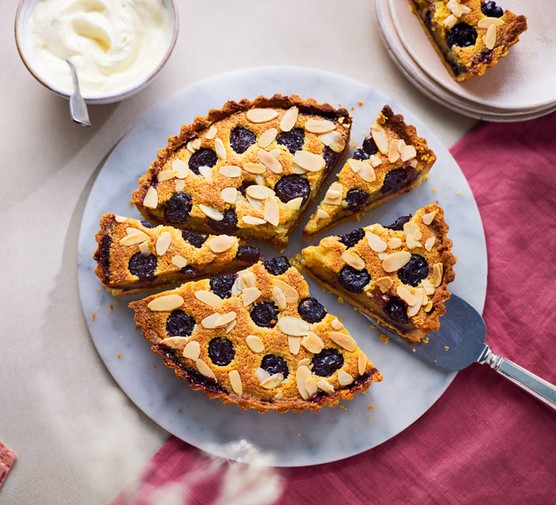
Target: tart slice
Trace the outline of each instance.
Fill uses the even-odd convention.
[[[238,273],[184,284],[177,289],[157,294],[130,304],[135,313],[135,321],[152,345],[152,351],[162,356],[166,365],[174,370],[177,376],[186,380],[193,389],[202,390],[211,398],[219,398],[225,403],[234,403],[245,409],[285,412],[289,411],[318,410],[325,406],[334,406],[342,399],[351,399],[356,392],[365,390],[374,382],[382,380],[382,376],[364,354],[342,323],[310,295],[307,283],[297,269],[291,266],[287,258],[278,256],[258,263]]]
[[[337,181],[332,183],[316,211],[310,218],[303,231],[305,236],[310,236],[348,219],[357,218],[369,210],[418,186],[428,173],[436,159],[434,152],[429,148],[425,139],[418,137],[414,126],[406,124],[402,115],[395,115],[389,106],[385,105],[372,127],[370,136],[364,140],[362,145],[345,164],[339,172]]]
[[[463,81],[473,77],[483,75],[489,67],[496,65],[500,59],[508,53],[510,47],[519,42],[519,35],[527,29],[527,21],[525,16],[517,15],[497,5],[495,1],[475,0],[410,0],[414,11],[422,23],[426,32],[450,74],[457,81]]]
[[[222,235],[203,235],[167,226],[154,227],[148,222],[105,213],[100,220],[100,229],[96,236],[98,247],[93,257],[98,263],[95,272],[105,288],[115,295],[127,294],[155,287],[179,284],[189,280],[237,271],[260,260],[261,252],[258,248],[241,245],[237,237]]]
[[[302,252],[303,258],[302,262],[309,274],[330,291],[344,298],[357,309],[380,322],[410,342],[418,342],[440,327],[439,317],[445,313],[445,301],[451,296],[446,286],[455,278],[453,267],[455,259],[451,252],[452,242],[447,236],[448,227],[444,220],[443,210],[437,204],[431,204],[417,211],[414,216],[403,216],[392,225],[386,227],[377,224],[355,229],[346,235],[325,237],[318,246],[306,247]]]
[[[183,126],[179,134],[169,139],[168,146],[160,151],[146,174],[139,179],[139,187],[133,194],[134,203],[145,218],[156,223],[162,223],[203,233],[217,233],[236,234],[240,237],[268,241],[281,251],[286,247],[290,233],[295,229],[305,209],[310,205],[328,174],[333,170],[348,144],[351,124],[349,111],[295,96],[276,95],[270,98],[259,97],[252,101],[228,102],[219,110],[211,110],[206,117],[197,117],[192,124]]]

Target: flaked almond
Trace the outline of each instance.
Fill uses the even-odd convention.
[[[230,311],[220,316],[214,323],[215,327],[222,327],[227,325],[236,319],[237,315],[235,311]]]
[[[400,157],[400,152],[398,148],[398,143],[396,139],[392,139],[389,144],[388,155],[388,161],[391,163],[395,163]]]
[[[120,245],[129,246],[139,244],[144,242],[149,239],[148,235],[141,231],[137,230],[137,233],[128,234],[119,241]]]
[[[346,144],[344,137],[340,133],[336,131],[333,131],[319,135],[319,138],[323,144],[331,148],[334,152],[338,153],[342,152],[345,148]]]
[[[398,270],[408,263],[411,258],[411,254],[407,251],[399,251],[387,255],[382,262],[383,269],[387,272],[394,272]]]
[[[401,149],[400,154],[401,159],[403,162],[408,161],[416,157],[417,153],[415,147],[414,147],[410,145],[406,145]]]
[[[388,247],[392,249],[396,249],[402,246],[403,243],[401,239],[397,237],[393,237],[389,239],[387,243]]]
[[[170,337],[162,339],[160,342],[160,344],[173,349],[183,349],[186,344],[188,340],[188,337],[175,336],[174,337]]]
[[[191,153],[193,153],[199,149],[201,145],[201,142],[199,138],[197,138],[187,142],[186,147]]]
[[[195,362],[196,367],[199,372],[206,377],[210,378],[211,379],[216,380],[214,373],[210,367],[201,359],[197,359]]]
[[[417,304],[409,306],[408,305],[407,314],[408,317],[412,317],[416,315],[419,311],[421,307],[421,304],[417,303]]]
[[[385,129],[379,124],[376,121],[371,128],[371,135],[380,152],[383,154],[388,154],[388,138]]]
[[[265,173],[267,169],[266,166],[260,163],[247,162],[243,164],[243,169],[246,171],[250,173],[257,174],[261,174]]]
[[[220,166],[219,172],[223,175],[230,178],[236,178],[241,176],[241,167],[232,165],[225,165],[221,167]]]
[[[262,201],[260,200],[255,199],[246,194],[245,196],[247,200],[251,206],[252,207],[257,210],[262,211],[263,205]]]
[[[194,292],[194,296],[199,300],[205,304],[214,308],[217,309],[222,305],[223,300],[217,295],[214,292],[205,290],[199,290]]]
[[[312,375],[310,369],[306,366],[301,366],[297,368],[296,375],[296,383],[298,390],[300,394],[303,399],[307,400],[309,397],[308,393],[305,387],[305,381]]]
[[[301,345],[307,349],[310,353],[316,354],[322,351],[324,347],[324,344],[321,338],[313,332],[309,332],[306,336],[301,339]]]
[[[356,341],[354,340],[352,336],[348,334],[343,332],[334,331],[329,334],[332,341],[336,343],[339,346],[345,349],[350,352],[353,352],[357,347]]]
[[[175,188],[176,192],[182,192],[185,187],[185,182],[182,180],[179,179],[175,181]]]
[[[158,182],[161,182],[172,179],[176,177],[177,173],[175,170],[165,170],[158,172],[156,177],[157,177]]]
[[[255,353],[261,353],[264,351],[265,347],[263,342],[260,337],[259,337],[255,335],[248,335],[246,338],[246,343],[250,350]]]
[[[265,370],[259,367],[255,370],[255,375],[260,383],[270,377],[270,374]]]
[[[317,388],[321,390],[328,393],[333,393],[335,390],[332,384],[325,379],[319,379],[317,382]]]
[[[128,218],[123,216],[118,215],[114,215],[114,220],[119,223],[122,223],[126,222]]]
[[[293,106],[287,110],[282,117],[280,121],[280,128],[283,132],[287,132],[291,131],[296,124],[299,112],[298,108],[295,106]]]
[[[368,244],[371,249],[376,252],[384,252],[387,248],[387,243],[383,240],[377,235],[370,231],[367,231],[365,234]]]
[[[297,362],[297,368],[299,368],[301,366],[305,366],[309,367],[311,364],[311,359],[309,358],[303,358]]]
[[[216,253],[220,253],[224,252],[228,250],[239,240],[235,237],[226,235],[218,235],[208,241],[208,245],[212,252]]]
[[[303,202],[303,198],[302,197],[298,197],[291,200],[286,203],[286,207],[291,210],[298,210],[300,209]]]
[[[179,159],[175,159],[172,163],[172,168],[176,173],[176,177],[179,179],[185,179],[189,174],[189,170],[188,166],[183,160]]]
[[[258,140],[258,145],[262,148],[264,149],[268,147],[276,139],[278,132],[279,131],[275,128],[269,128],[261,134]]]
[[[232,204],[236,202],[237,196],[237,189],[232,187],[228,187],[222,189],[220,194],[222,199],[224,202]]]
[[[358,371],[359,375],[363,375],[365,373],[367,365],[368,359],[366,355],[362,352],[361,352],[358,357]]]
[[[317,393],[318,389],[317,382],[312,377],[308,377],[307,379],[306,377],[304,384],[305,390],[307,393],[309,397],[311,397]]]
[[[262,150],[258,151],[258,159],[261,163],[275,174],[279,174],[283,172],[283,167],[279,160],[269,152]]]
[[[257,226],[266,224],[266,222],[264,219],[254,216],[248,215],[242,217],[242,221],[246,224],[254,226]]]
[[[421,287],[422,286],[424,290],[426,295],[433,295],[435,291],[435,289],[432,283],[428,279],[424,279],[421,283]]]
[[[309,151],[296,151],[293,158],[293,162],[297,165],[303,169],[307,171],[318,171],[323,169],[326,164],[324,158],[320,155],[308,152]]]
[[[261,385],[260,386],[266,389],[272,389],[280,385],[283,381],[283,374],[281,373],[277,373],[272,375],[259,384]]]
[[[293,336],[304,336],[308,334],[309,328],[309,324],[305,321],[299,318],[291,316],[285,316],[278,319],[278,326],[286,335]]]
[[[326,193],[322,203],[333,205],[340,205],[342,200],[343,192],[343,185],[339,182],[334,182],[330,187]]]
[[[217,320],[221,317],[221,314],[217,313],[213,313],[206,317],[201,321],[201,326],[208,329],[212,329],[216,327],[215,324]]]
[[[337,330],[341,330],[344,326],[342,322],[338,319],[336,318],[332,320],[331,324],[332,328],[336,329]]]
[[[195,341],[191,341],[186,344],[186,345],[183,350],[182,355],[183,353],[183,357],[191,359],[195,361],[199,358],[200,354],[200,346],[199,342]]]
[[[151,254],[151,253],[148,240],[143,242],[139,244],[139,250],[143,255],[147,256]]]
[[[234,320],[227,324],[225,329],[225,333],[229,333],[236,325],[237,323],[237,319],[234,319]]]
[[[299,353],[301,345],[301,339],[300,337],[296,337],[288,336],[288,347],[291,354],[295,356]]]
[[[317,220],[328,219],[330,218],[330,216],[328,212],[322,209],[318,209],[316,213],[316,218]]]
[[[144,198],[143,202],[143,206],[147,208],[156,209],[158,205],[158,195],[156,190],[154,187],[150,186],[147,191]]]
[[[286,298],[284,293],[279,287],[275,286],[272,289],[272,296],[275,303],[279,310],[283,310],[287,307],[287,303]]]
[[[216,135],[218,131],[216,127],[214,126],[215,125],[211,126],[205,135],[205,138],[210,140],[214,138],[215,138]]]
[[[288,303],[292,303],[296,304],[299,300],[299,294],[296,289],[291,286],[285,282],[278,279],[273,280],[273,286],[280,288],[283,292],[285,296]]]
[[[241,377],[238,371],[237,370],[233,370],[228,373],[229,381],[230,379],[230,384],[233,390],[237,395],[241,396],[243,392],[243,389]]]
[[[382,160],[377,156],[373,154],[369,157],[369,161],[372,167],[375,168],[380,165],[382,164]]]
[[[353,383],[354,379],[351,375],[343,370],[338,371],[338,381],[341,386],[347,386]]]
[[[380,288],[381,292],[386,293],[391,288],[393,284],[393,280],[389,277],[385,276],[377,279],[373,282]]]
[[[159,257],[163,255],[167,252],[172,240],[172,235],[167,231],[161,233],[156,242],[156,253]]]
[[[270,197],[265,200],[264,211],[264,219],[269,223],[274,226],[278,226],[280,221],[280,214],[278,204],[276,200],[272,197]]]
[[[347,250],[342,253],[341,257],[344,262],[348,265],[360,271],[365,268],[365,262],[357,253]]]
[[[421,216],[423,217],[421,218],[424,224],[429,225],[433,222],[434,219],[437,214],[437,210],[433,210],[435,211],[432,211]]]
[[[275,195],[275,191],[267,186],[254,184],[247,187],[246,190],[246,194],[257,200],[264,200],[267,198]]]
[[[199,207],[202,212],[208,217],[213,220],[217,221],[221,221],[224,217],[223,213],[214,208],[204,204],[199,204]]]
[[[443,25],[450,29],[457,23],[457,18],[452,14],[451,14],[445,18],[443,22]]]
[[[177,294],[170,294],[166,295],[159,296],[150,301],[147,306],[149,310],[154,311],[171,311],[180,307],[185,303],[183,297]]]
[[[365,163],[356,174],[362,179],[367,182],[372,182],[376,180],[376,174],[373,167],[368,164]]]
[[[200,175],[201,176],[206,179],[212,179],[212,168],[208,166],[200,166],[198,168]]]
[[[305,130],[312,133],[321,134],[329,132],[335,130],[335,123],[331,121],[327,120],[319,119],[312,119],[307,120],[304,126]]]
[[[492,49],[496,46],[497,30],[496,25],[492,24],[487,28],[487,29],[486,33],[483,38],[483,41],[487,49],[493,50]]]
[[[295,174],[301,175],[305,175],[307,172],[307,171],[300,167],[294,164],[292,168],[292,172]]]
[[[435,243],[436,239],[434,236],[430,236],[432,237],[427,238],[425,242],[425,248],[427,251],[431,251]]]
[[[443,264],[441,263],[436,263],[433,265],[432,272],[431,281],[433,286],[436,287],[440,286],[442,282],[443,272]]]
[[[171,259],[171,263],[177,267],[181,269],[188,265],[187,264],[187,259],[180,255],[174,255]]]
[[[416,302],[416,298],[414,294],[406,287],[403,285],[399,285],[396,289],[397,295],[410,306],[415,304]]]
[[[255,274],[252,272],[248,271],[244,271],[239,274],[239,276],[240,286],[242,290],[247,288],[250,287],[256,287],[257,283],[257,279]]]
[[[500,18],[492,17],[484,17],[478,21],[477,26],[478,28],[482,28],[487,29],[492,25],[501,26],[505,24],[504,20]]]
[[[262,294],[260,290],[256,287],[248,287],[250,288],[245,288],[242,292],[242,301],[244,306],[248,306],[255,302],[261,295]]]
[[[276,110],[269,108],[255,108],[247,111],[246,116],[249,121],[255,123],[263,123],[274,119],[278,116],[278,112]]]
[[[214,143],[215,151],[217,155],[218,158],[222,160],[226,159],[226,149],[223,142],[220,138],[216,137]]]

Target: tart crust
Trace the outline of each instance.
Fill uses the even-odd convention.
[[[286,96],[277,94],[269,98],[261,96],[253,100],[229,101],[220,109],[212,109],[206,117],[197,117],[191,124],[182,126],[180,133],[169,138],[168,146],[158,151],[158,157],[139,180],[139,187],[132,195],[133,201],[143,216],[150,221],[206,233],[224,232],[245,238],[268,241],[279,250],[284,250],[289,236],[299,223],[303,213],[311,204],[322,184],[341,158],[348,146],[352,119],[347,110],[300,97],[296,95]],[[304,198],[299,197],[284,201],[276,194],[276,185],[283,177],[294,175],[304,178],[310,190]],[[190,208],[185,219],[168,219],[167,202],[178,193],[185,193],[190,201]],[[244,152],[238,153],[231,147],[230,134],[235,127],[247,128],[257,139]],[[194,153],[207,148],[217,155],[215,164],[211,167],[205,167],[196,175],[189,164]],[[286,145],[278,143],[280,134],[296,129],[303,133],[303,148],[292,153]],[[263,186],[262,196],[254,198],[247,193],[248,185]],[[233,224],[227,227],[221,225],[229,221],[221,218],[227,211]],[[283,118],[287,112],[294,119],[293,123]],[[324,138],[318,128],[326,130],[331,128]],[[241,167],[237,170],[224,168],[229,166]],[[265,110],[270,118],[264,121]]]
[[[445,312],[445,301],[451,296],[446,285],[455,279],[454,269],[455,259],[451,252],[452,241],[447,237],[448,227],[444,220],[443,210],[436,204],[430,204],[416,211],[414,216],[401,229],[395,230],[375,224],[354,231],[358,238],[350,248],[341,241],[347,236],[330,236],[321,240],[320,245],[303,248],[301,263],[305,271],[328,290],[347,301],[360,311],[375,319],[410,342],[420,342],[440,327],[440,318]],[[406,264],[412,255],[418,255],[426,261],[428,272],[416,285],[404,284],[399,275],[400,267]],[[345,289],[339,281],[339,274],[347,266],[361,272],[366,271],[370,277],[366,285],[356,293]],[[402,317],[395,320],[385,314],[396,307],[402,311]]]
[[[318,410],[325,406],[336,406],[340,399],[351,399],[357,392],[366,390],[372,383],[382,380],[382,376],[361,350],[338,319],[327,313],[314,323],[303,320],[298,309],[299,302],[310,296],[308,285],[296,268],[287,263],[287,269],[274,276],[264,267],[268,260],[256,264],[238,273],[228,297],[221,298],[212,292],[209,279],[186,283],[174,290],[157,294],[129,304],[135,312],[135,321],[152,345],[152,351],[162,356],[165,365],[173,369],[178,377],[187,381],[192,389],[204,391],[210,399],[218,398],[225,404],[236,404],[243,409],[255,409],[260,412],[275,411],[282,413],[288,411]],[[342,364],[327,376],[314,374],[313,360],[322,350],[342,355]],[[273,327],[257,326],[249,313],[260,303],[274,303],[279,310]],[[196,323],[181,335],[169,335],[168,319],[176,311],[185,311]],[[209,350],[212,341],[217,338],[227,339],[233,351],[233,359],[216,364]],[[261,367],[267,355],[278,357],[287,365],[287,372],[270,373]]]

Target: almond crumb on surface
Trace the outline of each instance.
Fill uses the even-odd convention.
[[[345,303],[344,302],[344,301],[343,297],[339,296],[341,297],[338,297],[338,302],[341,304]]]
[[[118,354],[117,357],[120,361],[123,357],[123,355],[122,354]]]
[[[379,338],[380,338],[380,340],[386,344],[390,343],[389,342],[389,337],[386,335],[382,333]]]
[[[298,432],[297,431],[296,435],[298,438],[302,438],[302,433]]]
[[[431,191],[433,193],[437,193],[437,190],[434,188],[432,188]]]
[[[448,351],[449,350],[449,346],[447,345],[446,345],[443,347],[445,351]]]
[[[462,195],[462,191],[459,189],[457,190],[456,190],[455,194],[459,196]]]
[[[363,101],[359,101],[358,104],[361,108],[364,104],[364,102]]]
[[[91,320],[94,321],[96,320],[97,314],[95,313],[94,312],[91,316]]]
[[[113,310],[113,304],[110,304],[108,307],[108,312],[112,312]]]
[[[343,405],[339,405],[338,408],[343,409],[341,410],[347,411],[348,409],[347,407]]]
[[[423,339],[422,342],[423,343],[425,344],[429,342],[429,338],[427,337]]]
[[[372,411],[373,409],[374,411],[376,407],[373,405],[369,405],[367,408],[367,410]]]

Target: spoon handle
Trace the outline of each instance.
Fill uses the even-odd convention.
[[[489,347],[479,362],[479,363],[488,365],[502,375],[519,386],[532,395],[554,409],[556,409],[556,387],[547,381],[539,377],[508,359],[502,356],[494,354]]]
[[[73,91],[70,97],[70,113],[74,122],[82,126],[91,126],[91,124],[88,112],[87,106],[80,92],[77,73],[75,67],[71,61],[65,60],[70,68],[73,85]]]

